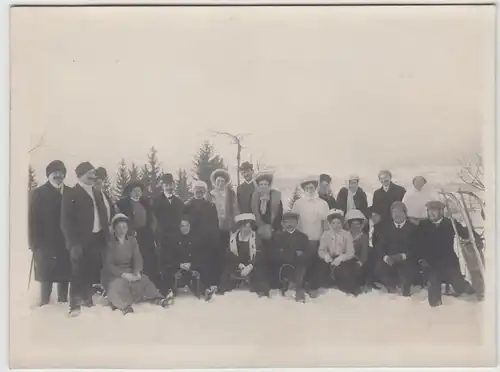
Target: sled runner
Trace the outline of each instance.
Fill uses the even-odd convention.
[[[201,288],[200,273],[194,270],[190,270],[180,269],[175,273],[174,278],[174,295],[178,294],[179,289],[187,286],[191,292],[200,300],[201,294]]]
[[[457,231],[456,221],[451,217],[452,226],[455,232],[456,240],[456,247],[457,255],[463,258],[462,273],[465,277],[468,271],[472,286],[479,298],[484,297],[484,257],[482,251],[484,248],[482,237],[475,231],[469,211],[467,208],[463,195],[466,194],[472,195],[478,200],[481,207],[481,215],[484,220],[484,215],[483,204],[480,198],[475,194],[468,192],[459,191],[460,199],[453,193],[441,191],[445,202],[446,208],[451,216],[453,211],[451,206],[454,206],[462,218],[469,233],[469,239],[464,239],[460,238]]]

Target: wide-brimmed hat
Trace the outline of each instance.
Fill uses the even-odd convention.
[[[256,175],[255,180],[256,184],[260,183],[259,182],[264,180],[269,182],[270,186],[273,182],[274,178],[274,174],[270,172],[261,172]]]
[[[309,184],[312,184],[317,188],[319,184],[319,179],[315,177],[311,177],[307,178],[300,183],[300,186],[303,190],[305,186]]]
[[[142,182],[138,181],[130,181],[125,187],[123,193],[124,191],[124,195],[129,195],[132,191],[132,190],[136,188],[140,188],[142,192],[143,191],[144,191],[145,186]]]
[[[253,165],[247,161],[244,161],[240,166],[239,170],[242,171],[253,171]]]
[[[211,175],[210,180],[213,186],[214,185],[217,178],[221,177],[225,179],[227,184],[228,183],[229,183],[231,179],[230,175],[228,171],[224,169],[216,169]]]
[[[191,191],[193,192],[197,189],[203,188],[206,192],[208,189],[208,188],[207,184],[203,181],[199,180],[194,180],[196,181],[193,181],[191,187]]]
[[[431,209],[437,209],[442,210],[445,208],[445,204],[442,202],[438,200],[434,200],[426,203],[426,207],[428,210]]]
[[[116,223],[121,222],[128,222],[129,220],[128,216],[124,215],[126,214],[119,213],[115,215],[114,215],[111,221],[111,226],[115,226]]]
[[[365,216],[360,210],[356,209],[350,209],[345,215],[345,220],[347,221],[360,219],[359,220],[367,221]]]
[[[286,211],[288,212],[284,212],[282,217],[282,221],[288,220],[292,219],[299,220],[300,217],[299,214],[291,211]]]
[[[344,216],[344,211],[336,208],[332,208],[334,209],[330,209],[327,214],[327,218],[332,218],[334,216],[339,216],[343,218]]]
[[[252,213],[244,213],[236,216],[235,217],[235,222],[238,223],[245,221],[256,221],[256,218],[254,214]]]

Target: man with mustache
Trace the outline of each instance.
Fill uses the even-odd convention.
[[[59,160],[53,160],[46,168],[47,182],[32,191],[30,196],[28,218],[29,240],[29,247],[33,252],[35,275],[35,280],[41,283],[41,296],[40,307],[49,303],[53,285],[57,282],[58,302],[67,302],[68,292],[68,284],[70,279],[71,267],[68,252],[65,246],[65,239],[60,225],[61,215],[61,205],[63,194],[68,193],[68,187],[63,184],[66,176],[66,168],[63,162]]]
[[[63,194],[61,217],[61,226],[66,242],[66,246],[69,251],[72,269],[72,275],[70,291],[70,302],[69,315],[73,317],[80,314],[82,304],[87,307],[94,306],[92,299],[92,285],[100,282],[100,273],[102,266],[102,255],[106,246],[109,235],[109,227],[108,216],[103,195],[93,187],[96,177],[96,170],[90,162],[83,162],[76,167],[75,172],[78,178],[78,182],[70,192]]]

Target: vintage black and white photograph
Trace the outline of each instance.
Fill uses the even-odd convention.
[[[10,10],[11,177],[10,182],[10,368],[137,368],[446,367],[487,367],[496,365],[494,68],[495,54],[495,5],[433,6],[128,6],[14,7]]]

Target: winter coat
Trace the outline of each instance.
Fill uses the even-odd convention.
[[[226,264],[226,272],[237,272],[239,264],[243,264],[246,265],[251,264],[255,267],[261,264],[263,260],[262,242],[258,234],[254,233],[253,237],[248,242],[239,242],[239,230],[231,235],[230,242],[230,248],[227,253]],[[248,246],[248,250],[243,250],[242,247],[246,243]],[[255,244],[254,248],[252,252],[252,245]]]
[[[252,213],[252,208],[251,204],[253,193],[255,192],[256,188],[255,182],[249,182],[251,183],[244,182],[237,187],[237,201],[238,205],[239,213]]]
[[[401,228],[397,228],[393,222],[386,224],[381,231],[380,240],[377,245],[377,249],[380,259],[387,255],[389,256],[402,253],[407,255],[407,259],[415,259],[416,248],[418,243],[417,226],[407,220]]]
[[[184,209],[184,203],[179,197],[173,196],[170,203],[166,196],[163,192],[155,198],[153,202],[153,206],[154,216],[156,217],[158,233],[160,234],[165,233],[178,233],[180,224]]]
[[[458,258],[454,249],[454,244],[455,232],[451,220],[447,218],[444,218],[437,226],[428,219],[421,221],[418,226],[418,247],[416,253],[418,259],[423,259],[433,268],[439,269],[460,268]],[[456,221],[457,232],[461,238],[466,239],[470,236],[467,229]]]
[[[211,202],[205,199],[200,199],[192,198],[186,202],[184,212],[189,217],[192,232],[199,235],[202,240],[205,235],[213,235],[218,236],[219,232],[219,228],[217,211],[215,205]]]
[[[234,218],[238,214],[238,210],[236,194],[232,187],[228,184],[225,189],[225,193],[224,208],[225,212],[223,217],[219,216],[218,213],[219,229],[223,231],[230,231],[234,228],[235,224]],[[215,195],[216,191],[212,190],[208,195],[208,201],[212,202],[216,208],[217,213],[216,199]]]
[[[262,229],[266,225],[270,226],[270,231],[277,231],[281,230],[281,225],[283,213],[283,208],[281,192],[277,190],[273,189],[270,192],[270,201],[267,212],[268,216],[268,222],[265,221],[265,216],[262,216],[260,208],[260,194],[258,190],[253,193],[251,203],[251,208],[252,212],[255,216],[258,229]],[[266,239],[270,239],[271,237],[267,235]]]
[[[199,239],[191,232],[185,236],[180,233],[176,234],[174,240],[175,242],[172,248],[172,256],[171,260],[173,268],[177,270],[179,269],[181,264],[186,263],[191,263],[191,270],[199,270],[202,264],[202,252],[201,252]]]
[[[117,202],[117,208],[119,212],[124,214],[132,221],[134,217],[134,211],[132,207],[132,201],[130,197],[127,197],[122,199]],[[154,222],[153,213],[149,200],[145,197],[141,197],[138,202],[143,206],[146,211],[146,226],[152,230],[154,226]],[[134,235],[134,230],[132,224],[129,224],[129,231],[130,235]]]
[[[94,204],[90,195],[78,184],[64,193],[63,192],[61,214],[61,228],[65,238],[66,246],[69,249],[77,244],[83,247],[89,243],[93,236],[94,214]],[[105,235],[107,240],[109,237],[109,223],[107,219],[107,214],[103,199],[102,193],[98,192],[93,188],[93,193],[95,200],[101,225],[101,230]]]
[[[356,193],[353,197],[356,209],[360,210],[365,216],[368,220],[367,211],[368,207],[367,196],[363,189],[359,186]],[[339,191],[337,198],[337,207],[342,210],[344,214],[347,213],[347,208],[348,190],[346,187],[342,187]]]
[[[329,209],[333,209],[337,208],[337,202],[335,198],[331,193],[324,195],[323,194],[319,194],[319,197],[328,203]]]
[[[309,262],[317,255],[317,251],[311,251],[310,249],[308,236],[296,229],[292,234],[286,231],[281,231],[275,234],[273,241],[273,257],[275,261],[284,264],[290,264],[295,265],[301,263],[307,264]]]
[[[29,203],[28,221],[29,239],[29,245],[34,255],[35,280],[42,282],[66,282],[70,280],[71,274],[71,266],[69,258],[69,254],[66,248],[64,235],[61,228],[61,206],[63,197],[60,191],[48,182],[31,191]],[[71,190],[64,184],[63,189],[64,195]]]
[[[402,201],[407,190],[403,187],[395,184],[391,182],[388,191],[384,191],[383,187],[382,187],[374,191],[373,200],[372,206],[374,210],[380,211],[382,219],[382,222],[387,223],[392,220],[390,209],[392,205],[395,201]]]

